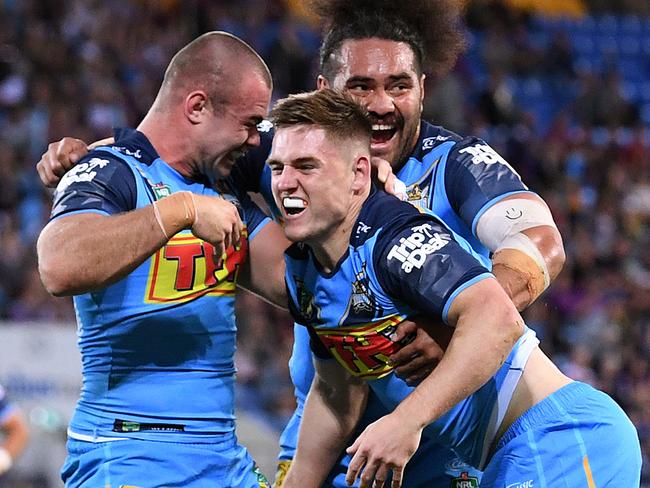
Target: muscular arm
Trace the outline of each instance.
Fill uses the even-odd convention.
[[[453,302],[448,315],[448,322],[456,327],[445,354],[438,365],[393,412],[370,425],[347,451],[354,456],[350,464],[347,480],[351,482],[358,476],[363,466],[360,487],[370,486],[373,479],[384,480],[389,470],[393,469],[393,486],[400,486],[404,467],[419,445],[422,429],[440,417],[455,405],[472,394],[487,382],[504,362],[515,343],[523,332],[523,321],[503,290],[495,280],[490,278],[482,280],[460,292]]]
[[[286,239],[280,226],[274,222],[270,222],[264,226],[250,243],[249,257],[239,277],[239,286],[258,295],[273,304],[285,309],[287,308],[287,297],[284,279],[285,268],[284,259],[284,252],[290,244]]]
[[[475,392],[493,376],[505,360],[523,331],[523,321],[502,289],[494,279],[485,279],[462,291],[452,303],[448,317],[449,324],[455,327],[450,343],[441,361],[433,371],[394,411],[407,422],[412,422],[422,428],[436,419],[460,401]],[[472,351],[471,360],[468,356],[467,351]],[[479,368],[471,366],[479,364]]]
[[[152,205],[143,208],[112,216],[105,216],[93,213],[73,215],[57,219],[49,223],[42,231],[37,244],[39,267],[42,281],[49,292],[57,296],[78,294],[99,289],[117,281],[132,271],[149,257],[167,241],[156,221]]]
[[[540,281],[539,268],[531,267],[529,273],[537,273],[538,277],[532,276],[515,264],[522,258],[519,251],[506,248],[500,251],[499,255],[493,256],[493,273],[519,311],[526,309],[540,294],[531,286],[531,282]],[[561,236],[556,226],[542,225],[520,231],[529,238],[533,245],[537,248],[547,267],[549,283],[553,281],[561,271],[566,258]],[[532,194],[524,194],[505,198],[503,202],[513,199],[520,198],[536,200],[546,205],[540,198]]]
[[[300,430],[296,454],[283,485],[284,488],[305,488],[321,486],[354,430],[364,410],[368,393],[368,387],[364,382],[351,376],[339,364],[333,361],[316,361],[316,373],[305,404]]]

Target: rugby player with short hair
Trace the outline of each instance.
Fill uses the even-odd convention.
[[[55,194],[51,219],[38,239],[39,271],[47,290],[56,295],[74,295],[83,373],[82,392],[68,430],[68,455],[61,475],[67,487],[230,486],[251,488],[269,485],[244,447],[236,443],[234,410],[235,288],[240,284],[279,304],[286,303],[282,255],[287,243],[278,227],[227,179],[238,155],[261,142],[257,126],[267,113],[272,87],[270,72],[257,53],[237,37],[223,32],[208,32],[186,45],[172,58],[155,101],[137,128],[117,130],[113,142],[93,149],[61,179]]]
[[[305,404],[297,450],[284,482],[286,488],[320,487],[361,418],[370,389],[390,412],[365,428],[346,451],[353,456],[348,468],[347,483],[360,479],[360,487],[382,487],[390,477],[392,488],[402,487],[405,466],[423,439],[433,439],[457,453],[463,461],[484,471],[481,487],[528,486],[573,486],[600,487],[639,486],[642,455],[636,429],[620,407],[607,394],[564,376],[539,348],[535,333],[526,327],[513,303],[470,245],[432,212],[419,210],[372,187],[370,173],[372,126],[364,109],[351,99],[326,89],[278,101],[271,113],[275,135],[268,164],[272,172],[272,189],[287,238],[295,243],[285,254],[290,309],[296,321],[308,328],[315,357],[316,374]],[[443,357],[431,374],[413,388],[396,376],[389,357],[401,344],[390,339],[396,323],[417,313],[441,320],[431,330],[441,341],[452,332]]]

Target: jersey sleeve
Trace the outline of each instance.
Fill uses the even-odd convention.
[[[529,191],[528,189],[512,166],[484,141],[474,137],[470,137],[458,142],[450,151],[445,169],[445,182],[446,194],[453,209],[474,231],[477,217],[485,209],[506,195],[517,192]]]
[[[454,298],[464,289],[481,280],[492,276],[487,269],[483,266],[457,242],[449,231],[432,216],[420,213],[419,216],[392,222],[379,234],[373,255],[373,263],[379,283],[391,298],[400,300],[415,311],[436,317],[441,317],[446,323],[448,311]]]
[[[137,190],[135,178],[131,170],[126,163],[111,153],[104,151],[91,151],[72,169],[62,178],[55,192],[51,220],[70,213],[91,212],[111,215],[131,210],[136,207]]]

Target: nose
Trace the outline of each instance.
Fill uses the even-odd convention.
[[[291,192],[297,188],[297,173],[295,169],[291,166],[285,165],[282,170],[279,174],[275,172],[272,173],[272,186],[277,189],[278,192]]]
[[[395,107],[393,99],[384,88],[376,88],[369,97],[369,102],[366,108],[367,108],[368,112],[374,113],[380,116],[383,116],[393,112]]]

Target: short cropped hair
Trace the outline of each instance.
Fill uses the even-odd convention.
[[[168,65],[161,87],[160,102],[175,103],[184,98],[185,94],[183,89],[204,89],[214,107],[218,107],[228,105],[233,90],[244,76],[249,76],[253,73],[259,74],[269,89],[272,89],[272,78],[267,66],[257,52],[241,39],[227,32],[213,31],[204,34],[195,39],[177,52]]]
[[[324,27],[323,38],[320,51],[320,68],[322,76],[331,81],[341,68],[336,55],[345,41],[373,38],[384,39],[408,44],[414,53],[415,63],[414,69],[419,73],[426,72],[435,76],[442,75],[452,68],[465,46],[465,38],[462,24],[463,4],[460,0],[410,0],[406,1],[386,0],[309,0],[310,9],[320,18]]]
[[[302,125],[313,125],[324,129],[332,136],[342,139],[359,138],[369,144],[372,133],[372,126],[366,110],[349,96],[329,89],[325,89],[294,95],[278,101],[271,111],[270,118],[276,129]]]

